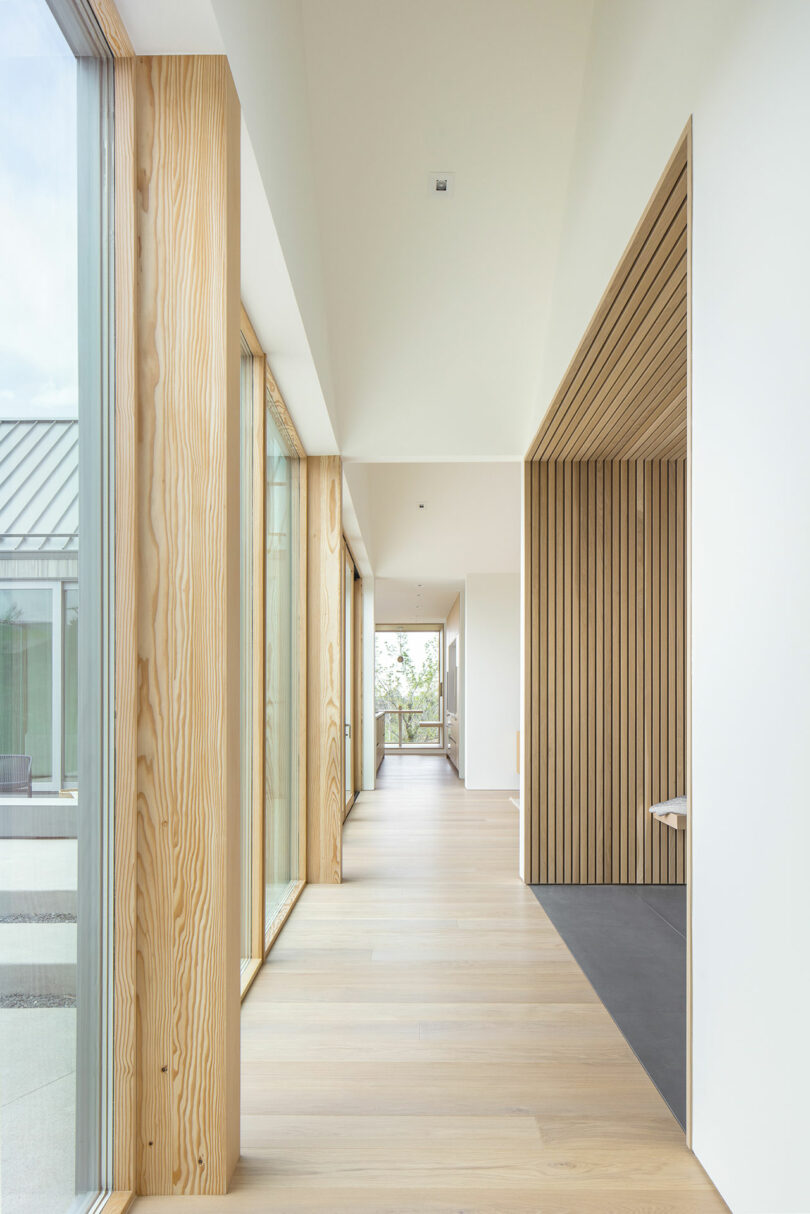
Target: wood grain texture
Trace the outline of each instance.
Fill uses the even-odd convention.
[[[309,1214],[518,1214],[720,1214],[726,1208],[686,1146],[680,1128],[539,904],[514,874],[519,814],[503,794],[466,791],[442,757],[387,756],[382,769],[423,763],[426,774],[362,794],[345,825],[344,885],[307,885],[242,1009],[244,1154],[223,1210]],[[172,1199],[138,1203],[144,1214],[170,1214],[187,1206]]]
[[[528,454],[527,459],[563,460],[676,459],[686,456],[687,417],[686,410],[687,370],[686,351],[688,211],[687,136],[685,132],[665,170],[548,409]]]
[[[109,1193],[101,1208],[104,1214],[124,1214],[132,1208],[135,1198],[134,1192],[130,1190],[114,1190]]]
[[[380,712],[375,715],[375,773],[379,771],[380,766],[385,756],[385,712]]]
[[[132,59],[135,54],[128,32],[124,23],[113,0],[88,0],[115,60]]]
[[[136,73],[139,274],[138,305],[138,433],[139,563],[137,623],[139,672],[138,747],[137,1034],[138,1058],[138,1190],[143,1193],[224,1193],[239,1153],[239,898],[239,760],[239,106],[225,58],[180,56],[138,59]]]
[[[651,819],[646,809],[653,801],[685,792],[688,774],[688,517],[687,513],[688,291],[691,192],[690,131],[687,127],[662,176],[546,414],[528,456],[524,492],[526,662],[524,707],[524,872],[532,882],[646,883],[684,882],[686,872],[684,840]]]
[[[114,1015],[113,1075],[114,1097],[113,1182],[117,1190],[132,1191],[137,1180],[136,1153],[137,1118],[136,1095],[136,859],[138,758],[137,735],[138,677],[137,618],[138,586],[138,522],[137,403],[138,399],[136,162],[135,155],[135,63],[131,58],[115,64],[115,442],[116,446],[115,573],[115,768],[114,974],[113,979]]]
[[[266,375],[267,398],[276,420],[281,429],[286,433],[290,446],[299,459],[305,459],[307,454],[279,388],[268,364]]]
[[[290,889],[267,927],[265,953],[266,957],[269,954],[300,895],[305,886],[305,882],[300,880],[292,883]]]
[[[308,493],[307,612],[308,651],[307,704],[307,882],[339,883],[342,878],[342,826],[344,802],[343,654],[343,605],[342,478],[341,459],[335,455],[307,458]]]
[[[536,561],[543,569],[540,593],[532,598],[527,647],[533,668],[527,671],[529,726],[534,732],[528,759],[530,775],[524,786],[524,822],[535,823],[524,832],[531,845],[526,866],[527,880],[542,883],[682,883],[684,879],[684,840],[649,818],[649,804],[684,794],[686,769],[685,589],[680,570],[686,562],[686,482],[684,461],[538,462],[540,519],[535,522]]]

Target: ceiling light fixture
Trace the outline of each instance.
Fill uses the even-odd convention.
[[[444,198],[454,194],[455,182],[455,174],[452,172],[434,172],[428,175],[429,192],[435,196]]]

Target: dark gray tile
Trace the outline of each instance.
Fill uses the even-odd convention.
[[[686,887],[682,885],[664,885],[660,886],[637,886],[641,898],[650,906],[668,923],[685,938],[686,934]]]
[[[651,1016],[646,1008],[636,1011],[623,1008],[617,1014],[608,1006],[621,1031],[681,1125],[685,1128],[686,1104],[686,1021],[684,1012],[656,1012]]]
[[[657,887],[651,898],[649,886],[562,886],[532,886],[533,891],[682,1126],[685,1122],[685,1057],[686,949],[685,934],[677,928],[681,920],[685,926],[684,887]],[[679,918],[679,903],[683,905],[683,920]]]

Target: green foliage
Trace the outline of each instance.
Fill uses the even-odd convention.
[[[375,686],[376,710],[393,709],[422,709],[420,713],[407,713],[402,716],[403,744],[414,744],[419,742],[420,721],[437,721],[439,712],[439,638],[437,634],[420,634],[425,636],[424,654],[418,664],[412,655],[410,641],[413,634],[401,629],[398,633],[377,633],[376,640]],[[396,742],[398,733],[396,718],[388,718],[387,741]]]

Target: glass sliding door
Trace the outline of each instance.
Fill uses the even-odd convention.
[[[299,696],[298,635],[300,611],[299,528],[299,461],[268,393],[265,423],[266,458],[265,475],[265,894],[265,932],[268,943],[276,920],[299,879]]]
[[[352,806],[355,794],[355,780],[353,758],[354,745],[352,724],[354,717],[354,613],[355,567],[347,546],[344,543],[344,749],[345,753],[344,764],[345,781],[344,794],[344,817]]]
[[[377,713],[385,712],[385,749],[389,752],[402,751],[441,750],[443,746],[443,690],[441,674],[443,659],[443,626],[386,625],[378,626],[375,637],[375,708]]]
[[[254,359],[244,335],[241,339],[240,364],[240,688],[240,809],[241,893],[240,913],[241,965],[243,977],[255,955],[256,943],[253,939],[253,909],[254,887],[253,858],[254,832],[253,778],[254,751],[253,742],[253,692],[254,670],[253,621],[253,438]]]
[[[114,452],[112,384],[112,59],[86,0],[5,0],[0,6],[0,365],[0,952],[0,1208],[4,1214],[53,1214],[90,1209],[110,1183],[112,1134],[112,865],[114,753],[113,590]]]

